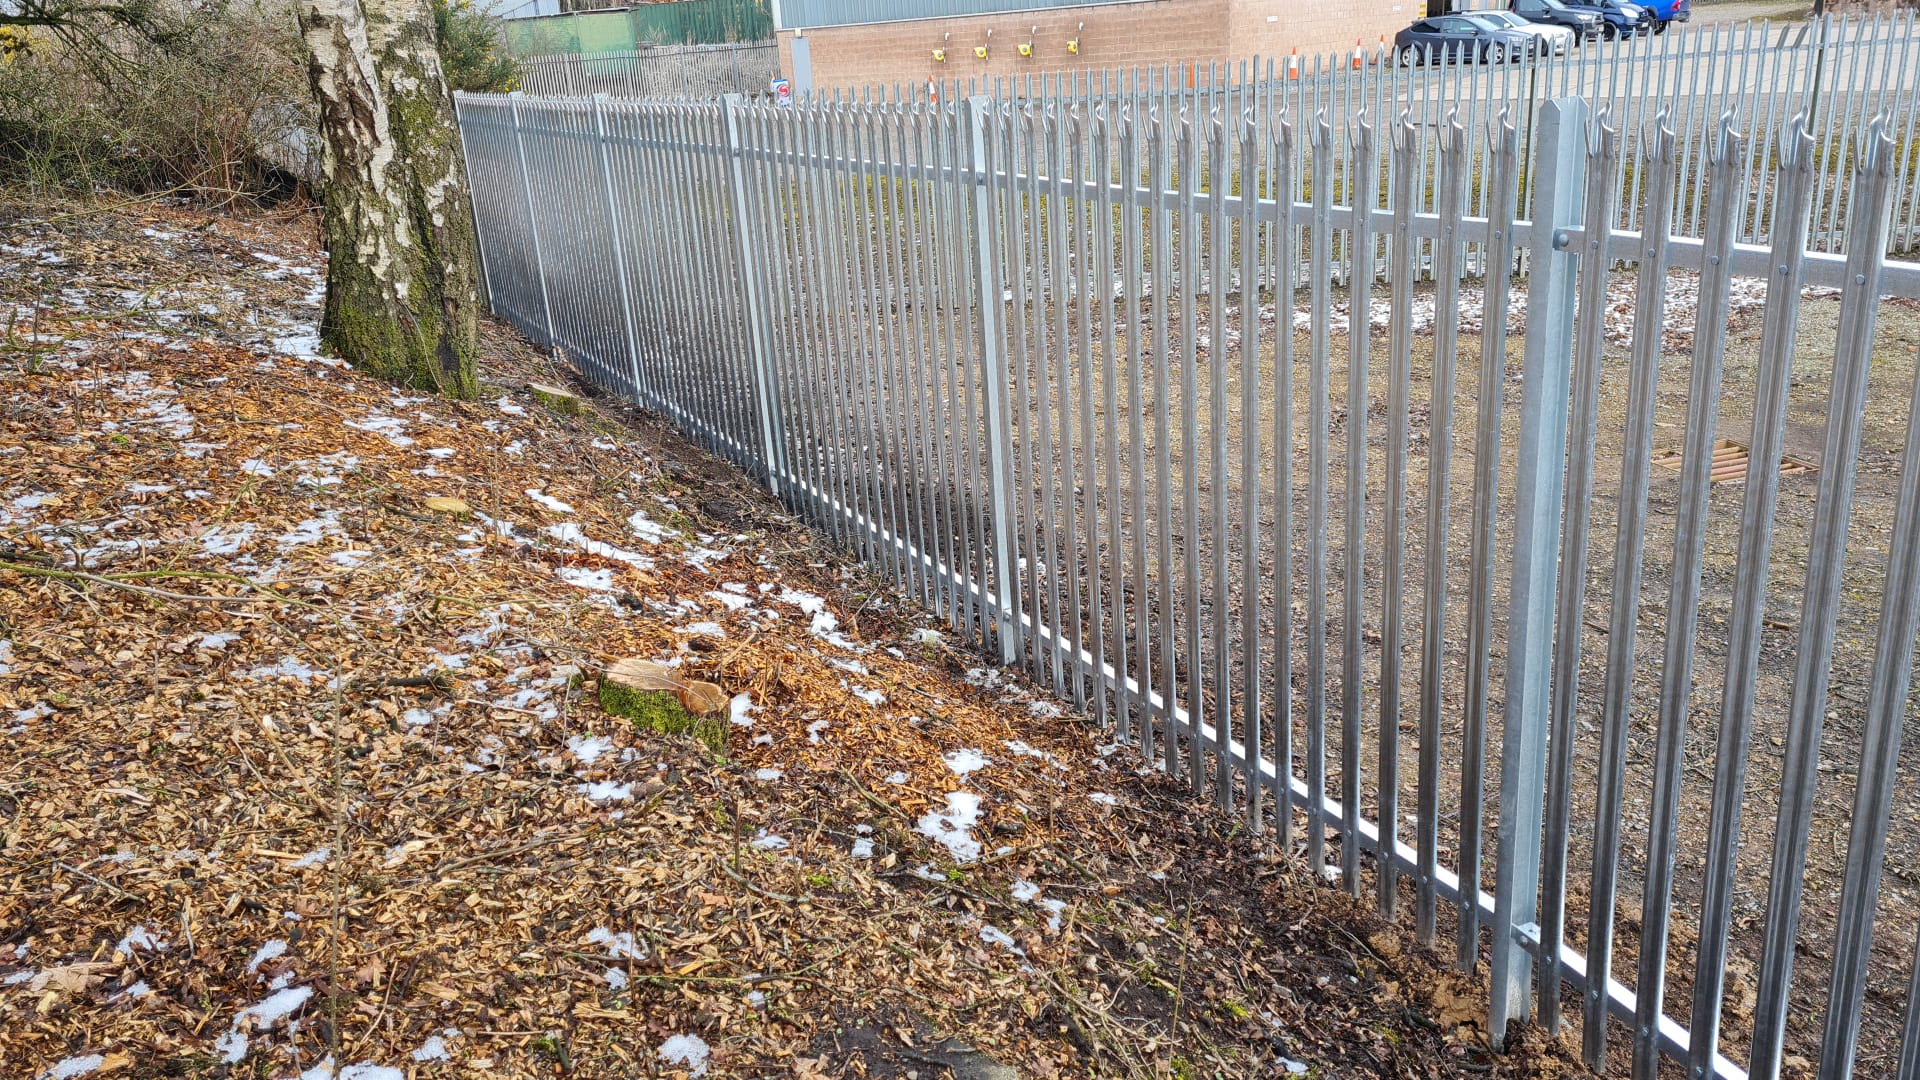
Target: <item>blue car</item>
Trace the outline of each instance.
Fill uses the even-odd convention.
[[[1652,14],[1655,33],[1664,33],[1672,22],[1689,22],[1691,18],[1690,0],[1633,0]]]
[[[1629,38],[1652,33],[1655,21],[1649,10],[1630,0],[1562,0],[1571,10],[1588,12],[1598,15],[1602,21],[1602,36],[1608,39]]]
[[[1424,18],[1397,33],[1394,42],[1395,53],[1402,64],[1480,62],[1517,59],[1538,49],[1538,39],[1533,35],[1509,29],[1463,14]]]

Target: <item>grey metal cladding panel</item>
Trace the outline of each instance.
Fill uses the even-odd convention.
[[[866,24],[932,18],[990,14],[1131,2],[1138,0],[906,0],[784,0],[780,5],[780,29],[787,29]]]

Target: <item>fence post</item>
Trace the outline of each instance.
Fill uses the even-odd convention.
[[[969,174],[974,214],[975,259],[979,282],[982,375],[995,567],[993,585],[1002,664],[1014,664],[1020,652],[1020,627],[1013,607],[1012,474],[1009,458],[1010,435],[1007,402],[1008,365],[1002,333],[1003,297],[995,246],[998,230],[994,200],[994,182],[987,135],[987,122],[993,99],[976,95],[963,102],[969,137]]]
[[[1514,548],[1507,633],[1507,661],[1491,976],[1490,1043],[1501,1048],[1508,1023],[1528,1017],[1535,957],[1523,945],[1523,935],[1537,934],[1554,611],[1557,589],[1577,258],[1567,230],[1579,227],[1585,184],[1587,105],[1577,98],[1548,100],[1539,107],[1533,180],[1523,389],[1517,441]],[[1558,941],[1542,945],[1545,962],[1557,963]]]
[[[784,470],[781,454],[784,444],[780,418],[776,409],[772,370],[770,329],[764,308],[766,284],[749,229],[748,184],[738,113],[746,106],[743,95],[729,94],[723,98],[736,251],[747,324],[748,348],[755,387],[764,462],[769,490],[777,496],[781,491],[779,479]]]
[[[608,134],[604,112],[608,94],[594,94],[593,109],[597,149],[608,223],[609,237],[623,316],[623,323],[629,354],[631,388],[635,399],[644,399],[641,382],[636,328],[625,259],[624,244],[608,145]]]
[[[520,114],[520,105],[525,93],[516,90],[509,97],[518,162],[535,264],[536,276],[539,282],[544,322],[544,346],[553,347],[555,338],[552,311],[545,275],[539,232],[535,210]]]

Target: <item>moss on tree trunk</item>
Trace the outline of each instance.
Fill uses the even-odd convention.
[[[330,265],[321,340],[355,366],[406,385],[468,398],[477,392],[478,249],[451,94],[439,67],[430,7],[424,0],[300,0],[299,15],[309,57],[309,75],[321,115],[324,230]]]

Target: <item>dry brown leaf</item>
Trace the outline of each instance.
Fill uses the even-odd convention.
[[[464,500],[454,497],[441,496],[424,499],[425,508],[436,512],[457,515],[464,515],[471,512],[471,508]]]
[[[46,992],[75,994],[84,992],[104,981],[106,972],[116,969],[119,965],[104,962],[72,964],[50,968],[38,973],[28,984],[28,992],[37,993]]]

